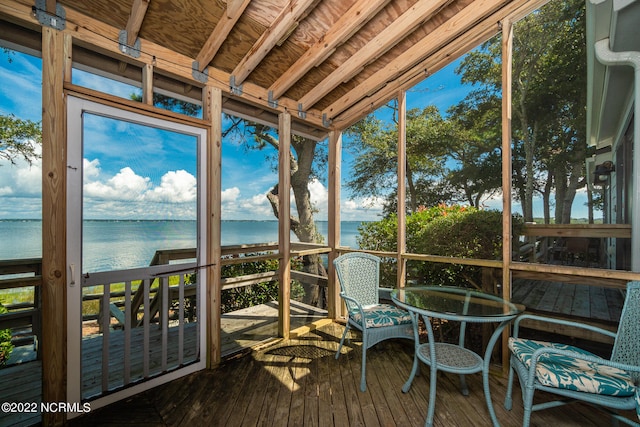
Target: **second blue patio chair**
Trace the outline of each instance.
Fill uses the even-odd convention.
[[[348,315],[346,326],[335,357],[339,357],[346,336],[350,328],[353,327],[362,332],[362,363],[360,388],[363,393],[366,389],[366,356],[367,350],[381,341],[393,338],[401,338],[414,339],[411,317],[407,311],[390,304],[380,303],[380,292],[386,288],[379,288],[380,258],[366,253],[349,253],[340,256],[334,260],[340,286],[340,295],[347,307]]]
[[[532,315],[524,315],[515,320],[513,336],[509,340],[509,348],[511,352],[508,385],[504,408],[510,410],[512,405],[511,397],[513,385],[514,371],[518,376],[522,390],[524,410],[523,427],[529,426],[530,418],[533,411],[549,408],[576,401],[582,401],[608,409],[612,416],[614,425],[621,421],[633,426],[640,426],[640,424],[611,410],[635,410],[640,419],[640,282],[630,282],[627,286],[626,297],[617,332],[613,332],[586,324]],[[518,336],[520,323],[527,318],[560,325],[578,327],[614,338],[614,343],[611,357],[607,359],[570,345],[523,339]],[[533,396],[536,389],[561,396],[562,400],[533,404]]]

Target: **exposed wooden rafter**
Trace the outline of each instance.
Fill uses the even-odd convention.
[[[242,15],[249,4],[251,0],[228,0],[227,5],[227,13],[218,23],[210,35],[202,48],[196,58],[198,65],[198,71],[202,72],[208,65],[215,56],[223,43]]]
[[[351,7],[348,12],[341,17],[321,39],[320,39],[308,50],[273,83],[269,89],[272,93],[273,98],[279,98],[312,68],[318,65],[334,52],[335,48],[351,37],[355,33],[388,3],[390,0],[360,0]]]
[[[341,83],[349,80],[359,72],[363,67],[372,62],[412,32],[418,25],[427,20],[436,12],[446,5],[451,0],[421,0],[406,11],[402,15],[355,54],[346,61],[312,90],[298,101],[305,108],[313,107],[317,102]]]
[[[131,10],[131,13],[125,29],[127,36],[127,42],[126,42],[128,46],[133,46],[137,38],[149,5],[150,0],[134,0]]]
[[[242,84],[249,75],[255,68],[267,55],[275,45],[282,41],[283,37],[291,31],[292,27],[297,26],[299,21],[309,12],[317,0],[292,0],[281,12],[270,27],[262,35],[251,48],[235,68],[232,73],[236,84]]]
[[[340,98],[323,112],[329,117],[333,118],[354,104],[370,95],[373,91],[398,78],[409,69],[424,59],[428,57],[439,48],[453,42],[464,33],[471,23],[477,22],[479,16],[486,17],[505,3],[505,0],[492,0],[481,2],[473,2],[450,19],[448,23],[437,28],[394,59],[383,69],[372,75],[364,81],[359,83],[354,89]],[[497,26],[497,20],[492,24]]]

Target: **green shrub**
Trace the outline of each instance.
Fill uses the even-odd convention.
[[[12,333],[10,329],[0,330],[0,366],[4,366],[9,358],[13,350],[13,346],[11,342]],[[7,313],[7,309],[0,303],[0,314]]]
[[[439,205],[431,208],[422,208],[406,218],[406,230],[407,252],[412,253],[475,259],[502,260],[502,213],[494,210],[480,210],[472,207]],[[414,280],[422,284],[461,286],[470,283],[481,283],[481,267],[452,264],[424,262],[411,262],[408,267],[408,275]],[[397,215],[391,215],[379,221],[365,224],[360,228],[359,246],[364,249],[383,251],[396,251],[397,243]],[[394,260],[381,267],[383,280],[390,283],[395,283],[396,266]],[[522,222],[522,218],[514,215],[513,220],[514,235],[518,235]]]

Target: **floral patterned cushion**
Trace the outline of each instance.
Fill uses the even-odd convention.
[[[638,393],[631,377],[627,372],[616,368],[574,358],[569,356],[554,354],[543,354],[536,365],[536,378],[542,385],[571,390],[622,397],[635,395],[638,399]],[[569,351],[593,357],[598,357],[590,352],[568,345],[516,338],[509,338],[509,347],[515,356],[526,366],[530,367],[532,354],[539,348],[548,347]]]
[[[410,324],[412,321],[408,312],[392,305],[386,304],[376,304],[378,305],[367,306],[363,308],[366,320],[366,328],[393,326],[403,324]],[[352,311],[350,315],[353,320],[362,326],[361,314],[359,311]]]

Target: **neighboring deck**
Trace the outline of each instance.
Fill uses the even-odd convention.
[[[605,325],[617,325],[619,320],[624,302],[624,292],[620,289],[587,285],[581,285],[541,280],[519,279],[513,281],[512,301],[526,306],[528,311],[550,315],[556,315],[577,318],[581,320],[587,320]]]
[[[331,322],[297,338],[225,362],[217,369],[195,373],[73,420],[70,426],[113,426],[132,425],[177,426],[376,426],[422,426],[426,415],[429,373],[424,368],[408,393],[402,393],[401,388],[409,373],[412,361],[413,347],[406,341],[392,341],[383,343],[368,353],[367,392],[359,392],[360,359],[360,343],[358,334],[337,361],[334,356],[343,327]],[[466,397],[459,392],[457,376],[439,373],[434,426],[489,426],[490,422],[483,395],[480,373],[468,376],[470,395]],[[573,405],[534,413],[531,426],[600,426],[609,424],[609,417],[599,410],[583,404]],[[521,425],[522,410],[519,387],[515,389],[513,411],[505,411],[502,406],[507,381],[498,374],[491,376],[491,389],[497,416],[502,426]],[[626,413],[632,419],[636,414]]]

